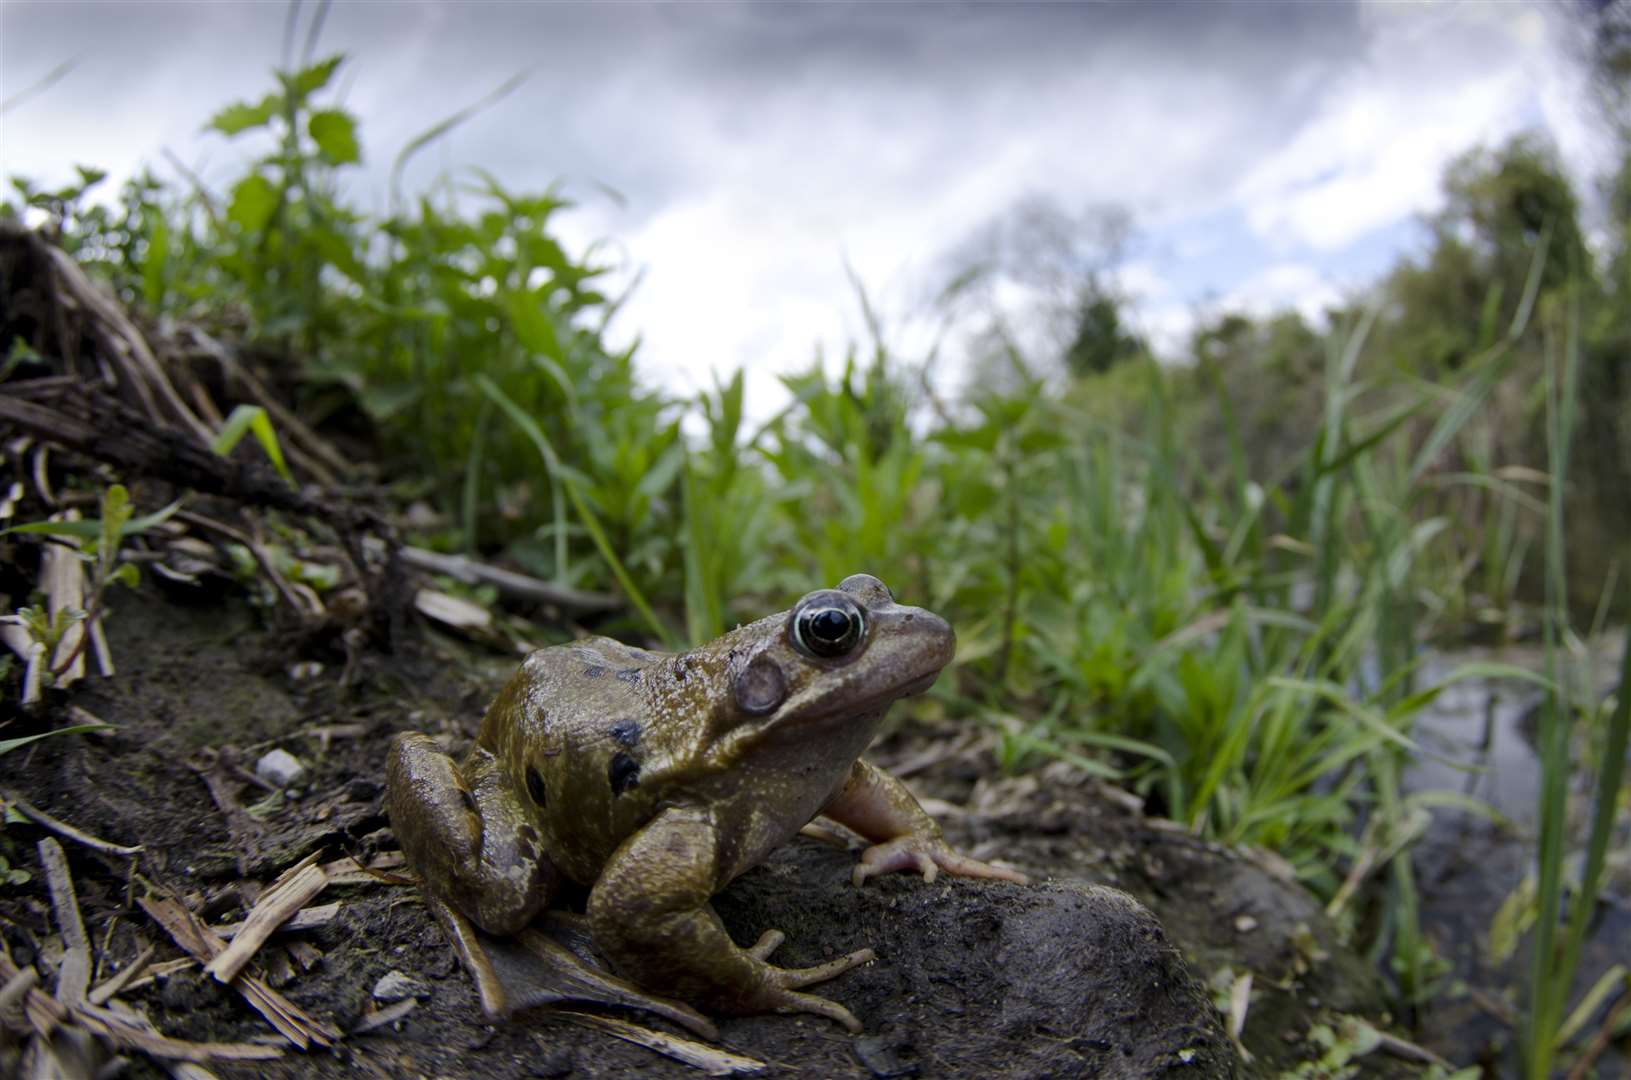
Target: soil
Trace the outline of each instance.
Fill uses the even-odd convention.
[[[777,961],[806,964],[870,944],[880,959],[822,987],[866,1022],[860,1038],[817,1016],[724,1018],[720,1044],[783,1075],[983,1077],[1276,1075],[1319,1052],[1305,1036],[1315,1021],[1338,1013],[1380,1017],[1381,988],[1366,964],[1341,945],[1313,896],[1247,857],[1145,819],[1125,796],[1060,766],[1002,779],[982,744],[935,724],[905,723],[873,749],[879,763],[901,765],[960,849],[1016,863],[1038,879],[1031,887],[896,874],[849,886],[854,854],[802,836],[721,894],[715,905],[739,942],[773,926],[788,932]],[[112,733],[43,739],[0,759],[3,787],[45,811],[107,841],[144,846],[137,863],[65,843],[101,980],[154,943],[158,962],[181,954],[132,898],[155,892],[174,895],[213,924],[240,919],[255,889],[310,852],[367,859],[395,847],[382,808],[382,764],[389,736],[406,729],[470,736],[488,698],[514,663],[421,626],[400,637],[394,654],[343,651],[340,636],[279,632],[236,594],[191,601],[150,585],[115,595],[107,627],[119,675],[87,680],[5,727],[7,738],[66,724],[71,705],[116,726]],[[330,888],[317,902],[341,901],[333,922],[274,940],[303,939],[323,954],[309,972],[289,963],[281,943],[260,956],[287,998],[343,1033],[378,1009],[372,989],[395,971],[418,983],[419,1003],[405,1018],[325,1049],[244,1065],[211,1063],[218,1076],[695,1076],[696,1069],[546,1012],[492,1025],[482,1016],[473,987],[412,885],[385,880]],[[122,995],[168,1036],[200,1041],[249,1041],[273,1036],[260,1014],[195,966]],[[58,947],[36,846],[43,829],[13,822],[0,833],[0,853],[33,880],[0,888],[0,933],[18,964],[40,964],[46,986]],[[1242,1066],[1197,976],[1251,970],[1256,979],[1243,1041],[1253,1059]],[[281,798],[228,775],[220,762],[251,764],[274,746],[290,751],[310,772]],[[254,813],[223,814],[203,778],[211,759],[238,801]],[[162,1066],[137,1056],[127,1074],[162,1077]],[[1366,1075],[1406,1074],[1373,1054]]]

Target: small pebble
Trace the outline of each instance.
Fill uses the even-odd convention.
[[[894,1040],[876,1035],[866,1035],[855,1039],[853,1045],[858,1058],[878,1080],[917,1076],[919,1067],[902,1059],[902,1050],[907,1048]]]
[[[398,970],[393,970],[380,978],[373,987],[372,994],[375,1000],[386,1003],[395,1002],[411,997],[423,997],[429,995],[429,989],[425,984]]]
[[[1257,920],[1253,917],[1248,915],[1242,915],[1235,918],[1234,925],[1237,931],[1241,933],[1247,933],[1257,928],[1258,924]]]
[[[302,778],[306,770],[302,762],[293,755],[282,749],[274,749],[261,757],[257,762],[255,768],[256,776],[280,788],[287,787]]]

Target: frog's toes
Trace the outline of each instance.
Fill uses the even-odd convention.
[[[772,929],[764,932],[756,943],[746,951],[758,960],[765,961],[785,940],[785,934],[781,931]]]
[[[958,853],[941,839],[916,836],[905,836],[867,848],[852,873],[852,883],[859,886],[870,876],[901,870],[916,870],[922,874],[926,882],[933,882],[940,868],[956,876],[991,878],[1026,884],[1030,879],[1021,872],[989,864]]]
[[[772,995],[772,1007],[774,1011],[784,1013],[809,1013],[826,1017],[840,1023],[853,1034],[859,1034],[864,1030],[862,1024],[848,1009],[834,1001],[816,995],[784,990]]]
[[[778,987],[783,989],[803,987],[829,980],[851,969],[876,959],[876,953],[870,948],[864,948],[819,965],[795,968],[784,968],[767,965],[771,982]],[[761,938],[760,944],[764,944],[765,938]]]

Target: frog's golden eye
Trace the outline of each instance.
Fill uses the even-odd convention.
[[[809,597],[795,609],[790,620],[789,632],[792,643],[799,651],[812,658],[827,659],[842,657],[854,651],[864,637],[865,622],[862,610],[848,597],[836,591],[828,590]]]

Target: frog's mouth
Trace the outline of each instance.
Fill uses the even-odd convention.
[[[941,672],[937,669],[908,684],[895,695],[896,699],[918,695],[928,690],[938,678]]]
[[[833,715],[859,716],[885,711],[894,701],[926,692],[939,676],[940,670],[935,670],[906,684],[849,704],[836,711]]]

